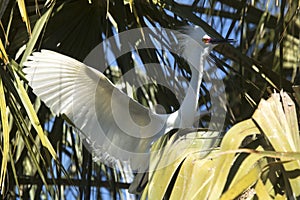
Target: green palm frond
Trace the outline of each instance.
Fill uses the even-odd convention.
[[[111,198],[136,198],[126,192],[132,179],[122,172],[113,170],[102,165],[93,163],[91,156],[82,146],[77,134],[67,126],[63,116],[53,116],[48,108],[34,96],[26,84],[22,70],[22,64],[32,52],[44,48],[60,52],[82,61],[95,46],[114,35],[134,28],[145,27],[162,27],[176,30],[185,24],[202,26],[206,32],[215,37],[235,38],[237,42],[231,45],[222,45],[215,48],[212,57],[213,69],[206,72],[211,79],[202,82],[198,109],[205,113],[199,117],[199,126],[205,128],[211,119],[211,81],[218,80],[225,84],[227,113],[224,124],[224,137],[219,148],[206,155],[197,153],[205,140],[198,140],[194,147],[186,152],[167,172],[161,171],[152,174],[152,181],[164,179],[166,184],[155,193],[155,184],[150,182],[148,188],[148,197],[193,198],[206,198],[212,190],[219,198],[232,198],[255,195],[260,199],[299,197],[297,173],[299,156],[298,123],[294,106],[285,94],[259,104],[262,98],[267,98],[273,91],[282,89],[290,94],[294,93],[296,101],[300,102],[299,91],[291,85],[299,83],[299,11],[300,5],[298,1],[236,1],[222,0],[210,1],[206,0],[184,1],[162,0],[157,1],[77,0],[40,1],[32,0],[5,0],[0,2],[0,75],[0,101],[1,123],[0,127],[1,155],[1,193],[3,198],[24,199],[48,197],[57,198],[102,198],[108,193]],[[125,85],[122,89],[141,103],[150,107],[161,105],[164,111],[171,112],[177,109],[180,101],[170,90],[157,84],[147,85],[139,89],[135,85],[144,78],[139,75],[139,64],[158,63],[157,69],[144,68],[146,75],[166,81],[177,94],[183,94],[191,72],[186,62],[178,56],[154,49],[141,49],[119,56],[114,63],[107,63],[106,55],[101,55],[100,69],[114,82],[122,79],[123,74],[134,68],[137,73],[135,80],[124,80]],[[126,45],[138,49],[139,39],[129,44],[116,37],[102,49],[105,54],[109,48],[120,51],[111,53],[116,56]],[[168,135],[165,139],[170,153],[175,142],[180,147],[185,145],[176,142],[176,138]],[[138,37],[143,42],[154,43],[149,37],[156,37],[155,33],[146,36],[142,31]],[[289,102],[282,105],[278,103],[278,98]],[[169,79],[178,77],[178,83],[174,84]],[[196,184],[191,184],[190,179],[200,181]],[[216,178],[221,169],[225,173]],[[172,35],[165,38],[172,42]],[[58,157],[56,163],[54,154]]]
[[[177,137],[175,142],[173,135],[164,147],[162,155],[158,156],[155,152],[157,149],[155,144],[152,149],[153,153],[151,163],[155,165],[157,163],[156,170],[150,169],[149,178],[149,182],[143,196],[152,199],[234,199],[247,194],[249,199],[254,197],[268,199],[273,199],[280,196],[288,197],[290,199],[294,199],[300,194],[299,186],[300,182],[298,169],[300,168],[299,163],[300,153],[298,144],[300,140],[295,105],[288,95],[284,92],[279,93],[275,93],[267,100],[262,100],[251,118],[238,123],[231,128],[223,138],[219,148],[213,149],[202,148],[205,142],[210,142],[208,137],[204,135],[210,132],[200,131],[187,133],[181,137]],[[165,164],[169,160],[176,160],[170,164]],[[173,159],[175,154],[178,159]],[[161,142],[157,140],[157,145]]]

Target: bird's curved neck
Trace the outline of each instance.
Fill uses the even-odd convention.
[[[201,82],[203,74],[203,71],[204,61],[207,55],[206,49],[204,49],[201,53],[200,51],[200,56],[191,63],[190,62],[191,74],[192,72],[191,78],[187,92],[179,110],[180,124],[179,126],[182,128],[189,128],[193,127],[194,122],[196,113],[197,113],[197,109],[199,94]]]

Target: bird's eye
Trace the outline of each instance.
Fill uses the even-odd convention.
[[[211,42],[211,37],[210,37],[207,35],[206,35],[202,38],[202,42],[206,44],[212,43]]]
[[[210,39],[208,38],[202,38],[202,42],[206,43],[204,44],[209,44],[210,43]]]

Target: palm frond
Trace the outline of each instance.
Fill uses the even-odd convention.
[[[299,91],[291,85],[299,83],[299,1],[237,1],[221,0],[209,1],[205,0],[185,1],[162,0],[158,1],[98,1],[67,0],[49,1],[23,0],[15,1],[5,0],[0,3],[0,58],[1,62],[0,71],[1,77],[0,94],[1,120],[0,135],[2,146],[1,191],[3,198],[19,198],[28,199],[50,196],[54,198],[102,198],[108,194],[113,198],[136,198],[126,192],[132,177],[120,171],[115,171],[100,164],[94,164],[89,153],[84,148],[75,132],[66,125],[65,116],[53,116],[48,108],[34,96],[27,86],[22,71],[22,64],[32,52],[44,48],[63,53],[83,61],[92,49],[104,41],[106,45],[101,46],[97,67],[124,91],[144,105],[160,112],[173,113],[179,106],[191,73],[187,63],[181,58],[168,50],[148,49],[138,49],[141,43],[155,47],[156,32],[146,34],[142,31],[133,37],[131,43],[117,36],[118,34],[135,28],[148,27],[165,28],[177,30],[184,25],[199,25],[209,34],[214,37],[236,38],[237,42],[231,45],[223,45],[216,47],[211,57],[211,66],[206,70],[207,78],[202,82],[199,100],[199,118],[198,127],[208,128],[212,118],[218,114],[212,105],[212,100],[222,92],[226,93],[226,102],[219,107],[226,110],[222,133],[230,129],[224,136],[220,148],[201,159],[195,149],[179,161],[164,179],[173,182],[157,194],[148,193],[148,195],[175,197],[208,197],[210,190],[222,198],[231,198],[243,195],[252,196],[253,190],[260,199],[298,197],[298,178],[293,178],[293,170],[298,169],[298,124],[293,106],[288,106],[293,103],[288,99],[281,112],[277,97],[259,104],[262,98],[266,98],[274,91],[283,89],[290,94],[294,93],[296,101],[300,102]],[[155,79],[162,80],[166,83],[163,87],[155,82],[139,87],[146,76]],[[200,189],[186,182],[185,178],[194,179],[204,183]],[[225,84],[224,88],[212,88],[214,81],[220,81]],[[227,174],[218,178],[214,177],[218,170],[225,170]],[[136,72],[134,78],[126,78],[125,74],[132,70]],[[176,42],[173,35],[165,35],[165,41]],[[220,165],[220,160],[232,163],[232,167]],[[171,176],[177,173],[184,174],[173,181]],[[275,107],[280,115],[274,118],[272,111]],[[148,63],[157,63],[155,68],[149,67]],[[279,184],[278,188],[273,187],[274,180]],[[127,48],[132,50],[119,56]],[[53,161],[56,153],[58,162]],[[191,193],[181,192],[183,188]],[[242,146],[249,150],[237,149]],[[252,120],[242,121],[252,116]],[[278,135],[285,138],[275,139]],[[276,127],[276,132],[269,131]],[[110,57],[116,58],[113,63]],[[287,99],[284,95],[279,99]],[[243,186],[236,190],[237,185]]]

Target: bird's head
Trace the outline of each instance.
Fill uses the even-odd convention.
[[[232,39],[223,39],[210,37],[201,27],[197,26],[193,27],[194,26],[187,26],[183,28],[181,32],[184,34],[180,34],[178,42],[181,55],[186,59],[193,62],[199,60],[200,55],[201,56],[207,56],[213,48],[219,44],[230,43],[236,41]]]

